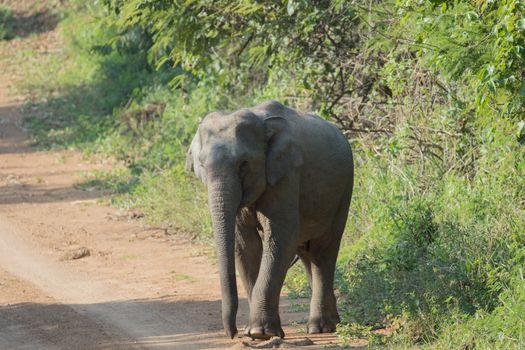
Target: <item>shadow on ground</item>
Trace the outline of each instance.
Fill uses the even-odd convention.
[[[24,342],[51,348],[69,348],[88,349],[133,349],[142,347],[160,349],[207,349],[228,348],[235,343],[223,336],[220,312],[220,301],[170,301],[158,299],[156,300],[136,300],[72,305],[24,303],[0,306],[0,348],[20,348]]]
[[[56,348],[68,348],[101,350],[150,348],[157,349],[187,349],[191,350],[243,348],[242,341],[250,341],[246,338],[238,338],[231,340],[224,335],[220,313],[221,305],[220,300],[203,300],[199,301],[185,300],[174,301],[167,298],[146,299],[115,301],[87,304],[72,304],[68,305],[56,304],[21,303],[0,306],[0,348],[23,348],[24,342],[40,346],[41,349]],[[313,347],[308,346],[309,350],[338,343],[336,335],[309,335],[313,342]],[[242,323],[246,320],[247,301],[243,297],[240,301],[240,311],[238,317],[239,332],[242,333]],[[286,341],[291,342],[306,338],[304,334],[295,330],[287,335]]]
[[[0,205],[21,204],[25,203],[29,204],[46,203],[70,201],[86,201],[100,199],[106,194],[102,191],[96,190],[88,191],[75,188],[76,187],[63,187],[43,188],[22,183],[16,183],[14,184],[0,186]]]
[[[59,23],[59,19],[56,14],[47,9],[42,9],[33,13],[15,13],[11,20],[12,32],[8,40],[19,38],[24,38],[36,34],[48,32],[54,30]]]

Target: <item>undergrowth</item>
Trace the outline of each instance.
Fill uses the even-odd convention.
[[[431,45],[443,45],[453,34],[468,43],[473,32],[449,33],[455,26],[442,26],[437,14],[461,27],[484,26],[486,19],[478,14],[496,10],[491,7],[476,9],[470,3],[458,1],[458,6],[415,4],[397,9],[406,15],[400,20],[377,21],[377,27],[355,26],[363,37],[391,24],[389,35],[417,35],[419,48],[396,46],[386,35],[372,36],[360,50],[371,50],[379,65],[374,67],[372,96],[377,103],[358,124],[369,132],[350,130],[347,134],[354,149],[356,172],[354,196],[336,271],[336,288],[342,319],[338,332],[343,339],[367,338],[371,347],[458,349],[518,349],[524,346],[525,291],[523,271],[525,264],[525,124],[520,116],[519,83],[508,76],[508,65],[486,69],[484,52],[475,48],[457,53],[448,45],[439,54],[431,51]],[[100,5],[72,3],[60,27],[65,36],[64,51],[24,61],[25,78],[19,87],[33,97],[25,103],[25,125],[41,148],[76,148],[88,153],[102,153],[120,160],[122,169],[88,175],[82,187],[101,187],[113,193],[113,204],[127,208],[139,207],[150,222],[169,223],[207,239],[212,235],[204,187],[184,170],[185,154],[199,120],[212,110],[231,110],[272,98],[302,109],[312,108],[326,116],[342,110],[343,106],[329,106],[312,93],[309,77],[317,78],[314,67],[305,63],[306,77],[279,64],[286,59],[272,56],[274,66],[254,83],[252,74],[242,70],[235,78],[210,73],[221,68],[221,63],[211,62],[207,78],[184,66],[197,59],[184,51],[184,65],[168,60],[161,65],[147,48],[154,47],[157,55],[163,48],[159,38],[139,26],[121,25],[122,17]],[[286,288],[290,297],[307,297],[310,292],[299,262],[288,274]],[[513,41],[499,38],[493,49],[501,60],[512,51],[509,47]],[[288,14],[310,9],[290,0]],[[508,34],[523,24],[513,17],[518,25],[495,28]],[[500,12],[514,14],[513,1],[508,0]],[[317,52],[310,53],[316,59],[332,59]],[[394,2],[383,3],[389,10],[397,8]],[[458,73],[458,64],[473,63]],[[239,66],[249,69],[250,61],[242,61]],[[303,20],[309,24],[318,12]],[[489,37],[493,31],[477,29]],[[351,106],[352,100],[338,99]],[[459,56],[473,54],[463,61]]]
[[[12,39],[13,35],[13,13],[11,9],[5,6],[1,5],[0,6],[0,40]]]

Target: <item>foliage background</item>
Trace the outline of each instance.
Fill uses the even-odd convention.
[[[517,0],[419,0],[286,0],[282,1],[170,0],[113,0],[79,2],[71,0],[63,8],[65,19],[61,23],[66,48],[37,63],[25,62],[27,77],[21,87],[35,96],[26,103],[26,124],[41,147],[76,147],[90,153],[105,153],[124,161],[126,168],[95,174],[86,182],[112,190],[114,205],[140,208],[150,221],[175,226],[207,240],[211,233],[203,188],[183,170],[185,153],[199,119],[215,109],[231,110],[272,98],[301,109],[312,110],[337,124],[346,134],[355,151],[356,177],[355,193],[337,269],[337,291],[343,322],[338,333],[345,339],[368,336],[370,346],[448,348],[522,348],[525,344],[525,284],[523,273],[525,258],[525,52],[525,3]],[[296,268],[288,278],[287,287],[291,295],[308,294],[304,275]],[[373,331],[386,326],[387,336]]]

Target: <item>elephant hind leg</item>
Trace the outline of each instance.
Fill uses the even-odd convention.
[[[311,261],[312,281],[312,294],[310,306],[310,314],[307,326],[307,333],[323,333],[334,332],[337,324],[340,320],[337,309],[335,296],[333,288],[335,268],[337,256],[337,252],[339,247],[339,241],[335,240],[317,254],[313,256]]]
[[[326,333],[336,331],[336,326],[340,321],[334,291],[334,277],[337,257],[341,240],[345,227],[347,219],[350,201],[349,197],[345,197],[342,202],[337,213],[334,218],[330,231],[323,238],[317,239],[312,241],[309,254],[311,263],[312,279],[312,295],[309,320],[307,326],[307,333]]]
[[[253,288],[255,285],[259,272],[262,256],[262,242],[255,226],[245,226],[238,223],[236,226],[236,241],[235,245],[236,253],[236,261],[241,279],[247,294],[249,303],[251,304],[251,297]]]

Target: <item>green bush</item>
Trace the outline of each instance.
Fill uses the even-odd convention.
[[[501,294],[499,298],[499,305],[493,311],[489,313],[481,311],[470,318],[466,318],[455,324],[449,325],[444,329],[443,334],[433,347],[439,349],[464,348],[493,349],[521,349],[525,343],[525,281],[523,277],[523,272],[520,270],[514,277],[509,286]]]
[[[1,5],[0,6],[0,40],[12,39],[13,35],[13,14],[12,10],[5,6]]]

